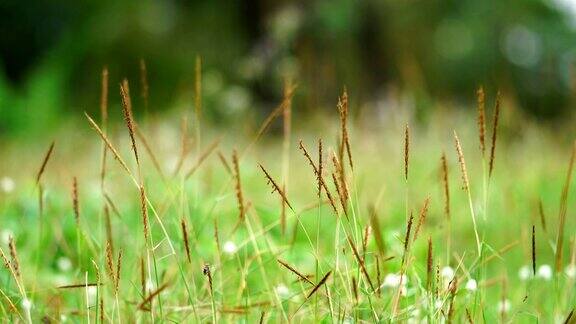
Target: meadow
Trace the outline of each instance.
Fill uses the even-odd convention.
[[[3,143],[0,170],[0,246],[4,266],[0,270],[0,314],[3,322],[238,322],[253,323],[314,322],[353,323],[368,322],[571,323],[576,303],[576,222],[573,217],[576,198],[571,184],[575,150],[572,140],[534,122],[495,93],[476,92],[478,106],[463,110],[438,108],[421,120],[406,106],[388,107],[383,113],[365,112],[346,90],[334,95],[334,109],[302,117],[291,99],[297,89],[287,83],[283,99],[265,120],[251,116],[229,127],[214,127],[204,122],[199,83],[191,106],[161,117],[144,115],[144,109],[132,104],[128,81],[114,87],[103,73],[100,115],[79,114],[68,127],[33,141]],[[120,91],[123,102],[107,102],[111,91]],[[125,122],[109,121],[112,114]]]

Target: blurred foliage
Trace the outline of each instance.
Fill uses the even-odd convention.
[[[459,0],[365,1],[343,0],[287,1],[254,0],[244,1],[47,1],[27,2],[3,0],[0,6],[0,135],[45,131],[67,116],[78,116],[85,110],[96,114],[99,102],[101,69],[107,65],[110,71],[110,100],[112,110],[119,104],[119,96],[115,88],[123,77],[129,78],[136,108],[141,107],[139,65],[141,57],[147,61],[150,89],[150,109],[157,112],[174,108],[191,109],[193,104],[194,67],[197,54],[203,59],[203,93],[206,114],[213,122],[226,123],[250,109],[257,112],[267,110],[279,101],[284,78],[292,78],[298,85],[297,107],[302,111],[333,106],[340,91],[346,84],[355,102],[378,102],[390,97],[409,96],[417,111],[424,112],[440,102],[470,103],[479,84],[485,84],[493,94],[497,87],[520,106],[540,118],[565,116],[573,102],[572,65],[576,55],[576,0],[529,0],[497,1]]]

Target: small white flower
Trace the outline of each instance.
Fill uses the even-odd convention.
[[[1,231],[1,235],[0,233],[2,243],[6,245],[9,243],[10,237],[12,237],[14,236],[12,231],[9,229],[5,229]]]
[[[465,287],[466,289],[467,290],[473,292],[477,290],[478,284],[477,286],[477,281],[474,279],[469,279],[466,283]]]
[[[438,309],[442,308],[443,304],[443,301],[441,299],[437,299],[434,304],[435,308]]]
[[[57,261],[57,265],[58,269],[64,272],[70,271],[72,267],[72,263],[70,259],[66,257],[59,257]]]
[[[551,266],[544,264],[539,267],[537,272],[537,276],[542,279],[546,280],[550,280],[552,278],[552,274],[553,275]]]
[[[510,311],[511,307],[510,301],[507,299],[503,300],[500,300],[497,305],[497,309],[499,313],[506,313]]]
[[[288,297],[289,297],[290,291],[288,287],[287,287],[283,284],[278,284],[280,285],[276,286],[275,290],[278,295],[285,298]]]
[[[15,183],[13,179],[12,178],[5,176],[7,177],[3,177],[0,181],[0,186],[1,190],[5,193],[11,193],[15,188]]]
[[[91,304],[96,302],[97,288],[96,286],[90,286],[88,287],[87,288],[87,298]]]
[[[526,265],[523,265],[519,270],[518,274],[519,278],[523,281],[527,281],[528,279],[532,278],[533,274],[533,273],[530,267]]]
[[[402,276],[397,274],[391,273],[387,275],[386,276],[383,283],[380,287],[398,287],[401,282],[404,287],[407,284],[408,280],[407,276],[403,275]]]
[[[223,249],[225,253],[232,255],[232,254],[236,253],[237,249],[237,247],[235,243],[231,241],[226,241],[224,244]]]
[[[455,273],[453,269],[449,266],[446,266],[441,269],[441,275],[445,280],[449,282],[450,281],[454,278]]]
[[[32,303],[29,299],[25,298],[22,301],[22,307],[24,310],[29,311],[32,307]]]
[[[61,313],[60,318],[61,322],[66,322],[68,318],[66,315],[62,314]]]
[[[153,292],[155,288],[155,285],[153,281],[149,279],[146,281],[145,288],[148,293],[149,293]]]
[[[571,264],[566,267],[565,272],[566,276],[567,276],[572,279],[576,277],[576,265],[572,264]]]

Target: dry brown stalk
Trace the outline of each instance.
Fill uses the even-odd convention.
[[[106,248],[106,269],[110,278],[113,283],[115,283],[115,279],[116,277],[113,262],[114,264],[112,247],[110,241],[107,241]]]
[[[568,168],[567,174],[566,181],[564,185],[561,197],[559,213],[559,224],[557,241],[556,246],[556,254],[555,258],[556,272],[562,272],[563,245],[564,237],[564,230],[566,219],[568,200],[569,190],[571,182],[574,164],[576,156],[576,140],[572,146],[572,151]]]
[[[343,202],[343,206],[347,205],[347,202],[349,197],[344,170],[343,166],[341,164],[335,154],[333,152],[332,157],[332,161],[335,169],[338,176],[338,181],[340,189],[342,194]],[[342,207],[345,209],[347,208]]]
[[[371,231],[371,227],[368,225],[366,226],[365,226],[362,244],[362,251],[363,253],[362,258],[364,262],[366,261],[366,257],[368,241],[370,236]]]
[[[536,226],[532,225],[532,264],[533,274],[535,277],[536,273],[536,244],[535,227]]]
[[[431,237],[429,237],[428,240],[427,264],[427,284],[426,286],[428,291],[432,290],[431,289],[432,283],[433,277],[432,279],[433,263],[433,249]]]
[[[104,211],[105,223],[106,231],[107,241],[110,242],[111,248],[114,252],[113,237],[111,222],[109,210],[107,205],[104,205],[103,209]]]
[[[336,176],[333,172],[332,175],[332,179],[338,195],[341,206],[347,219],[349,218],[345,200],[344,195],[341,191],[341,186],[340,188],[337,178],[336,180]]]
[[[78,187],[77,178],[73,176],[72,191],[72,198],[73,208],[75,219],[77,226],[79,226],[80,219],[79,206]]]
[[[457,152],[459,162],[461,169],[463,185],[463,189],[468,192],[469,190],[469,183],[465,160],[459,139],[455,131],[454,133],[455,145]]]
[[[373,292],[376,292],[375,288],[368,273],[363,260],[360,256],[356,247],[354,243],[349,235],[346,235],[348,241],[354,255],[359,265],[362,272],[366,278],[367,281]]]
[[[384,257],[385,253],[385,244],[382,235],[380,224],[376,210],[374,206],[370,205],[369,209],[370,223],[374,233],[374,237],[380,256]]]
[[[80,288],[91,287],[95,287],[101,285],[96,282],[97,283],[86,283],[74,284],[58,286],[57,288],[60,289],[69,289]]]
[[[258,141],[261,137],[267,130],[275,119],[286,111],[286,107],[290,105],[294,91],[294,87],[284,94],[284,97],[280,105],[275,108],[266,118],[263,122],[257,133],[255,137],[254,142]]]
[[[260,163],[259,166],[264,173],[267,180],[267,183],[272,186],[272,193],[277,192],[285,203],[286,203],[291,210],[294,211],[293,207],[291,205],[287,199],[286,195],[273,179],[263,166]]]
[[[227,172],[231,175],[233,175],[233,172],[228,162],[225,157],[222,153],[222,152],[218,150],[217,153],[218,156],[222,164]]]
[[[149,295],[138,305],[138,309],[140,310],[144,310],[146,309],[146,305],[149,303],[164,290],[168,287],[168,283],[164,283],[164,284],[154,291]]]
[[[446,156],[444,152],[443,152],[441,157],[442,179],[444,190],[444,196],[445,200],[444,209],[447,219],[450,220],[450,194],[449,190],[448,173],[448,168]]]
[[[348,94],[346,88],[344,88],[342,96],[339,99],[337,106],[339,112],[341,124],[341,134],[342,142],[340,148],[342,158],[344,151],[346,151],[350,167],[353,171],[353,162],[351,153],[351,149],[349,139],[349,135],[347,123],[349,113],[349,109]]]
[[[404,242],[404,247],[402,261],[401,263],[403,267],[404,266],[408,252],[409,247],[410,237],[414,217],[412,212],[410,213],[410,217],[408,220],[407,225]]]
[[[284,261],[277,259],[277,262],[293,273],[297,276],[302,280],[312,285],[314,285],[314,283],[310,281],[307,277],[294,268]]]
[[[352,290],[354,295],[355,301],[356,305],[357,304],[359,300],[358,293],[358,289],[356,279],[353,275],[352,278]]]
[[[381,273],[380,268],[380,259],[378,255],[375,255],[375,259],[376,259],[375,263],[377,276],[377,281],[379,284],[382,283]],[[378,294],[379,298],[381,295],[381,286],[376,287]]]
[[[134,122],[132,114],[132,106],[129,89],[128,80],[124,79],[120,87],[120,91],[122,99],[122,105],[124,117],[125,122],[128,129],[132,145],[132,149],[134,153],[137,165],[140,165],[139,157],[136,145],[135,134],[135,129]]]
[[[234,150],[232,155],[232,159],[234,171],[235,187],[236,196],[238,205],[239,213],[239,220],[242,220],[244,217],[245,208],[242,189],[240,173],[239,168],[239,164],[238,155],[236,150]]]
[[[149,236],[149,225],[148,210],[147,206],[146,201],[145,191],[143,186],[140,186],[140,194],[141,210],[143,225],[143,230],[144,234],[145,242],[148,242]]]
[[[104,126],[108,118],[108,79],[109,75],[107,67],[104,67],[102,71],[101,88],[101,95],[100,106],[102,121],[102,122]]]
[[[455,307],[454,302],[458,287],[458,281],[457,277],[453,277],[455,278],[451,281],[450,290],[450,302],[447,321],[448,323],[452,323],[453,322],[454,312]]]
[[[481,85],[477,91],[477,100],[478,120],[478,124],[479,140],[481,152],[483,157],[485,156],[485,99],[485,95],[484,90]]]
[[[217,218],[214,218],[214,235],[215,243],[218,255],[221,255],[219,233],[218,229],[218,225]]]
[[[410,133],[408,124],[407,123],[405,127],[404,148],[404,169],[405,181],[408,181],[409,165],[409,157],[410,137]]]
[[[147,294],[146,283],[146,270],[145,266],[144,259],[142,256],[140,259],[140,274],[141,284],[142,294],[143,298],[145,298]]]
[[[302,141],[303,140],[300,140],[299,145],[299,147],[305,157],[306,158],[313,169],[314,175],[315,175],[317,179],[319,184],[323,187],[327,197],[336,215],[337,214],[338,214],[335,202],[322,176],[321,176],[319,168],[317,168]]]
[[[40,182],[41,177],[43,174],[45,170],[47,164],[53,152],[54,147],[55,145],[55,141],[53,141],[50,146],[45,155],[43,161],[39,170],[36,176],[36,184],[38,185]]]
[[[219,145],[220,139],[217,139],[210,143],[210,144],[199,156],[197,161],[194,165],[186,174],[184,178],[187,179],[192,175],[194,174],[194,173]]]
[[[323,284],[325,284],[330,275],[331,275],[332,271],[328,271],[316,285],[308,294],[305,299],[309,299]]]
[[[119,287],[121,276],[121,267],[122,261],[123,251],[121,248],[119,251],[116,267],[117,265],[116,271],[115,284],[114,289],[115,287],[115,293],[117,296],[119,291]]]
[[[572,319],[574,314],[575,309],[572,309],[563,323],[565,324],[569,324],[573,323]]]
[[[90,116],[86,113],[85,114],[85,115],[91,125],[99,135],[102,139],[104,142],[112,152],[115,158],[126,172],[131,175],[132,174],[128,167],[119,154],[108,138],[103,132],[100,128]]]
[[[425,200],[419,215],[419,219],[413,236],[413,241],[416,241],[417,238],[421,228],[424,223],[425,222],[429,207],[430,201],[430,196],[428,196]]]
[[[489,177],[491,177],[494,165],[495,155],[497,136],[497,132],[500,110],[501,96],[499,90],[496,97],[495,109],[493,118],[493,122],[491,142],[491,148],[489,164]]]
[[[158,160],[151,146],[148,141],[144,135],[141,131],[137,124],[135,124],[135,129],[136,135],[142,144],[146,152],[149,156],[151,160],[153,165],[163,181],[165,181],[165,177],[166,178]]]
[[[474,324],[474,320],[473,322],[472,317],[467,307],[465,310],[466,313],[466,317],[469,324]]]
[[[11,235],[9,239],[8,245],[11,258],[11,260],[10,264],[15,276],[15,277],[20,278],[21,276],[19,259],[18,256],[14,239]]]
[[[547,231],[546,226],[546,219],[542,201],[543,200],[539,199],[538,207],[539,213],[542,228],[546,234]]]
[[[183,240],[184,245],[187,258],[189,263],[191,263],[191,257],[189,244],[189,240],[187,226],[185,221],[183,217],[181,220],[181,228],[182,232]]]
[[[323,183],[323,167],[322,154],[323,156],[322,147],[322,141],[320,137],[318,140],[318,167],[317,178],[318,186],[317,184],[318,190],[318,198],[322,197],[321,196],[322,189]]]

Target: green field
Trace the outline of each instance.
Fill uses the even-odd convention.
[[[357,103],[338,111],[336,93],[333,111],[302,116],[287,96],[267,121],[249,116],[226,128],[203,123],[200,109],[178,110],[174,115],[150,116],[128,104],[111,103],[109,112],[118,122],[91,115],[101,132],[83,115],[71,116],[72,122],[41,138],[6,141],[0,149],[0,243],[5,265],[0,271],[0,314],[3,322],[242,322],[321,322],[330,323],[384,322],[567,323],[576,305],[576,249],[575,192],[570,183],[575,145],[555,131],[534,123],[503,99],[496,140],[492,142],[494,104],[486,104],[485,122],[478,122],[475,106],[465,110],[438,109],[419,119],[409,109],[391,107],[381,114],[362,111]],[[478,133],[484,127],[484,154]],[[460,141],[461,157],[455,143],[455,133]],[[306,148],[312,163],[307,159],[299,143]]]

